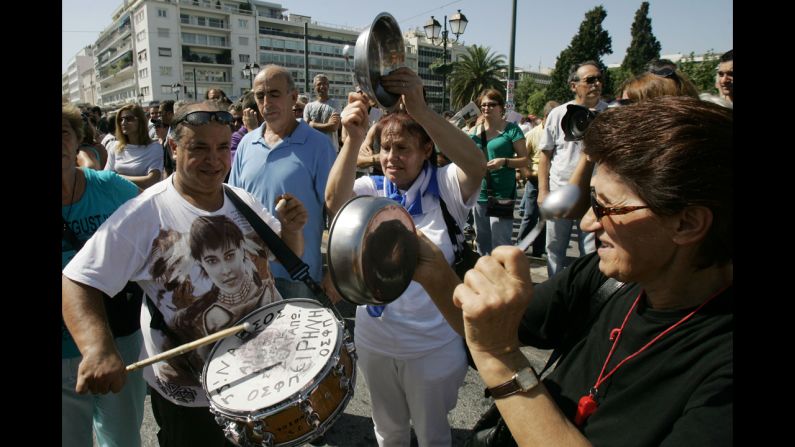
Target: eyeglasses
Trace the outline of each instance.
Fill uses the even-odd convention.
[[[603,79],[601,75],[597,76],[589,76],[581,80],[584,82],[590,85],[597,83],[595,82],[599,82],[601,83]]]
[[[636,206],[614,207],[605,207],[599,204],[596,198],[595,190],[592,186],[590,189],[590,197],[591,207],[597,220],[600,220],[602,217],[610,215],[621,215],[642,209],[649,208],[649,206]]]
[[[492,108],[499,106],[499,103],[495,102],[491,102],[487,103],[483,103],[482,102],[481,107]]]
[[[733,77],[733,71],[728,71],[724,72],[722,71],[718,71],[717,73],[719,77],[725,77],[723,76]]]
[[[134,122],[138,119],[134,116],[121,116],[120,118],[120,122]]]
[[[226,111],[217,111],[213,112],[205,111],[195,111],[189,113],[173,122],[172,125],[174,127],[183,122],[190,125],[197,126],[207,124],[208,122],[215,121],[221,124],[228,125],[234,120],[232,114]]]

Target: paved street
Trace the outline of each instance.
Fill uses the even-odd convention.
[[[360,374],[357,378],[354,394],[342,415],[326,434],[326,442],[328,446],[351,447],[367,447],[376,445],[372,427],[369,393]],[[491,400],[483,397],[483,385],[476,371],[469,369],[464,384],[460,389],[457,407],[450,413],[449,417],[453,431],[453,446],[461,446],[467,438],[470,430],[483,412],[491,405]],[[143,426],[141,430],[143,447],[158,447],[156,435],[157,426],[152,415],[148,397],[147,395]],[[538,283],[547,280],[546,263],[544,259],[530,258],[531,274],[534,282]],[[550,352],[525,347],[523,351],[536,369],[540,370],[545,364]],[[345,317],[347,326],[352,328],[355,337],[354,314],[355,306],[344,302],[338,305],[341,314]],[[577,256],[576,238],[570,244],[568,252],[569,256]],[[515,240],[520,220],[517,212],[514,224],[514,240]],[[412,446],[416,446],[416,441],[412,438]]]

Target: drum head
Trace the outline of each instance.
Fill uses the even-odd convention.
[[[254,335],[244,340],[237,336],[228,337],[218,342],[212,349],[202,377],[202,383],[211,405],[217,410],[230,415],[245,415],[255,411],[262,413],[273,407],[278,407],[293,396],[303,392],[314,383],[316,377],[325,375],[334,362],[330,361],[341,341],[340,324],[331,311],[314,300],[299,298],[280,301],[264,306],[240,320],[237,324],[248,322],[254,326]]]

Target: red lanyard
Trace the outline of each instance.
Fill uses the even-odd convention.
[[[627,313],[621,326],[619,329],[613,329],[610,334],[610,339],[614,341],[611,349],[604,363],[601,371],[594,385],[588,392],[588,394],[582,396],[579,400],[575,418],[575,424],[579,427],[595,412],[598,405],[597,397],[598,395],[598,388],[624,364],[644,351],[664,336],[669,333],[689,319],[714,298],[720,294],[730,286],[727,285],[716,292],[694,310],[672,325],[635,352],[628,356],[615,366],[608,374],[604,374],[608,364],[616,348],[631,314],[632,314],[638,303],[645,292],[642,290]]]

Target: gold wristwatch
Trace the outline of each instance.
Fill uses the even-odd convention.
[[[538,376],[532,367],[528,366],[516,372],[511,379],[499,385],[492,387],[486,389],[486,396],[491,396],[496,399],[509,396],[518,392],[528,392],[540,383]]]

